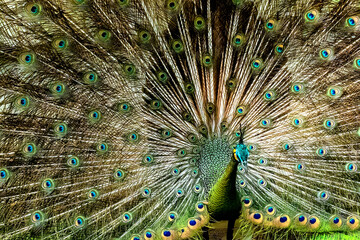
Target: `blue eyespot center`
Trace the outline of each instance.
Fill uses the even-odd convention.
[[[153,235],[149,232],[145,232],[147,233],[145,234],[147,238],[151,238],[152,236]]]
[[[355,20],[353,18],[349,18],[348,21],[349,25],[354,26],[355,24]]]
[[[174,214],[170,214],[169,218],[170,217],[172,220],[173,218],[174,220],[175,216]]]
[[[352,217],[349,221],[350,224],[355,224],[355,219],[353,218]]]
[[[261,218],[261,214],[257,213],[254,214],[254,219],[260,219]]]
[[[7,174],[6,173],[3,169],[1,172],[0,170],[0,176],[1,178],[5,178]]]
[[[31,55],[26,55],[25,58],[25,60],[28,64],[31,60]]]
[[[202,204],[198,204],[198,208],[201,209],[205,206]]]
[[[190,220],[189,223],[191,226],[195,226],[196,225],[196,221],[194,220]]]
[[[270,30],[271,29],[273,28],[273,24],[269,22],[268,21],[267,26]]]
[[[171,236],[171,232],[169,231],[164,231],[163,234],[165,237],[170,237]]]
[[[322,56],[326,58],[329,56],[329,53],[325,50],[322,51]]]
[[[273,210],[273,207],[269,207],[268,209],[268,213],[269,211],[270,213],[273,212],[274,208]]]
[[[312,218],[309,220],[310,224],[315,224],[316,222],[316,218]]]
[[[301,217],[300,215],[298,220],[300,221],[298,222],[303,222],[305,219],[305,217],[301,215]]]
[[[39,213],[35,213],[34,217],[35,217],[36,220],[40,220],[41,219],[41,215]]]
[[[33,150],[33,146],[32,145],[28,145],[27,148],[28,152],[32,152]]]
[[[82,225],[83,222],[82,219],[78,218],[77,220],[77,224],[80,225]]]
[[[335,217],[333,220],[334,225],[335,224],[339,223],[339,221],[340,221],[338,217]]]
[[[281,217],[280,218],[280,222],[283,223],[287,221],[287,217],[285,216]]]
[[[25,103],[27,102],[25,98],[21,98],[20,102],[22,106],[23,104],[23,106],[27,104]]]

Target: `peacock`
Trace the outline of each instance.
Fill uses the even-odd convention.
[[[53,0],[0,0],[0,239],[69,239],[154,240],[201,239],[207,240],[236,239],[253,240],[268,239],[360,239],[360,0]]]

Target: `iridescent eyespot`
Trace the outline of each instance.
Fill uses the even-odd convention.
[[[331,98],[336,99],[340,97],[341,97],[341,96],[343,92],[341,87],[334,86],[330,86],[327,90],[327,96],[329,96]]]
[[[68,158],[67,163],[67,165],[73,168],[75,168],[79,166],[80,165],[80,161],[78,157],[74,156],[70,156],[72,157]]]
[[[197,219],[192,218],[188,220],[188,227],[191,229],[195,229],[199,223],[199,220]]]
[[[310,10],[305,13],[305,18],[306,22],[312,23],[316,22],[319,18],[319,12],[317,10],[313,9],[314,10]]]
[[[107,30],[102,30],[104,29],[100,30],[99,30],[97,34],[98,39],[101,41],[105,42],[109,40],[111,36],[111,32]]]
[[[124,223],[128,223],[132,221],[133,217],[132,219],[132,214],[129,212],[125,212],[124,214],[123,212],[122,219]]]
[[[239,33],[235,35],[232,40],[232,44],[234,47],[238,47],[242,46],[245,42],[245,38],[244,34],[240,33]]]
[[[159,100],[152,100],[150,103],[150,108],[153,110],[157,110],[161,109],[162,105],[162,102]]]
[[[177,213],[172,211],[172,213],[171,211],[168,215],[168,220],[171,222],[175,221],[177,219],[178,215]]]
[[[132,77],[133,76],[136,74],[136,69],[134,65],[132,64],[126,64],[123,66],[123,70],[126,76]]]
[[[149,154],[148,154],[144,156],[143,159],[143,163],[148,164],[152,163],[154,160],[154,159],[153,155]]]
[[[285,49],[283,44],[281,43],[280,43],[276,45],[275,48],[275,53],[281,55],[284,51]]]
[[[163,230],[162,233],[163,238],[167,239],[171,238],[172,234],[172,231],[170,230]]]
[[[259,179],[258,181],[258,185],[262,187],[264,187],[268,184],[267,183],[264,179]]]
[[[0,171],[0,183],[4,183],[6,181],[10,178],[10,172],[5,168],[1,168]]]
[[[356,58],[355,60],[354,58],[354,63],[353,64],[355,69],[360,70],[360,58]]]
[[[96,148],[98,154],[102,154],[106,153],[109,149],[109,147],[107,143],[103,142],[101,143],[99,143]]]
[[[320,221],[318,218],[319,217],[314,216],[310,216],[309,219],[309,226],[311,229],[315,229],[319,228],[321,222]]]
[[[147,31],[140,31],[138,34],[139,40],[143,43],[145,44],[149,42],[151,38],[151,34]]]
[[[163,129],[161,132],[161,134],[162,138],[166,139],[170,138],[173,134],[171,129]]]
[[[199,170],[196,168],[194,168],[191,172],[191,176],[193,177],[197,177],[199,173]]]
[[[197,16],[194,20],[194,26],[196,30],[200,30],[199,31],[204,29],[206,25],[205,19],[201,16]]]
[[[241,105],[239,106],[238,106],[236,110],[236,114],[239,116],[242,116],[246,114],[247,112],[247,108],[245,106]]]
[[[359,219],[355,216],[350,216],[347,218],[347,222],[346,223],[348,227],[352,230],[355,230],[359,228]]]
[[[31,52],[27,52],[20,54],[20,55],[18,59],[20,64],[22,64],[26,66],[29,66],[33,64],[35,60],[35,55]]]
[[[320,157],[324,157],[327,156],[328,152],[327,148],[321,147],[320,147],[316,150],[316,154]]]
[[[246,186],[246,181],[242,179],[240,179],[239,184],[241,188],[247,187]]]
[[[154,231],[153,231],[149,229],[147,229],[144,233],[143,237],[144,239],[145,240],[153,240],[155,236],[155,235]]]
[[[115,170],[113,175],[116,180],[120,180],[124,178],[125,176],[125,174],[123,170],[121,169],[117,169]]]
[[[136,143],[140,141],[140,137],[138,133],[134,132],[132,132],[127,135],[127,140],[132,143]]]
[[[185,86],[185,91],[187,94],[191,94],[194,93],[195,89],[193,84],[191,83],[187,83]]]
[[[267,214],[271,216],[275,215],[276,211],[276,208],[272,205],[267,205],[264,209]]]
[[[299,215],[296,215],[294,219],[296,224],[301,226],[305,226],[307,224],[307,220],[308,220],[306,216],[302,214],[297,214]]]
[[[212,64],[212,57],[209,55],[205,55],[204,57],[203,55],[202,62],[204,67],[210,67]]]
[[[241,165],[238,166],[238,171],[241,173],[245,173],[246,169],[245,171],[245,168]]]
[[[249,219],[252,223],[257,224],[261,224],[263,220],[263,216],[262,213],[258,212],[254,212],[249,215]]]
[[[297,116],[291,119],[291,123],[294,127],[298,127],[299,128],[303,126],[304,122],[304,120],[302,116]]]
[[[290,143],[285,143],[282,145],[282,149],[285,151],[291,150],[290,149],[294,146]]]
[[[174,40],[172,43],[172,47],[176,54],[177,53],[182,53],[184,51],[184,47],[182,41],[180,40]]]
[[[236,79],[232,78],[233,79],[229,79],[226,83],[227,88],[231,91],[233,91],[235,88],[237,81]]]
[[[325,201],[328,200],[330,196],[328,192],[326,191],[321,191],[316,195],[318,195],[318,199],[323,200],[321,201]]]
[[[86,225],[86,221],[85,217],[81,216],[77,216],[79,217],[76,217],[74,223],[75,227],[80,229],[85,227]]]
[[[132,109],[131,105],[130,104],[126,102],[121,102],[123,103],[119,103],[118,108],[119,112],[123,113],[127,113],[131,111]]]
[[[260,126],[266,128],[271,127],[272,123],[271,119],[265,118],[266,119],[261,119],[260,122]]]
[[[336,121],[332,119],[325,119],[323,123],[324,128],[328,130],[330,130],[334,129],[337,125]]]
[[[249,144],[248,143],[247,148],[249,152],[253,152],[257,151],[258,147],[256,144]]]
[[[175,189],[175,194],[177,197],[181,197],[184,196],[184,190],[180,188],[179,189]]]
[[[281,228],[286,228],[290,226],[291,220],[289,216],[287,215],[281,215],[275,219],[275,221],[276,227]]]
[[[27,157],[31,157],[36,154],[37,150],[37,148],[35,144],[33,143],[26,143],[22,148],[23,155]]]
[[[118,2],[121,8],[122,7],[127,7],[129,4],[130,0],[118,0]]]
[[[295,166],[296,170],[300,172],[304,172],[306,168],[304,164],[302,163],[297,163]]]
[[[277,28],[276,27],[277,22],[273,19],[269,19],[265,24],[265,29],[268,31],[272,31]]]
[[[55,135],[59,137],[59,138],[63,137],[67,134],[68,130],[67,125],[64,123],[59,123],[55,125],[54,128]]]
[[[183,120],[185,120],[187,122],[191,122],[193,120],[192,115],[188,112],[183,112],[182,115]]]
[[[41,184],[42,189],[46,192],[49,193],[53,192],[55,188],[55,185],[54,180],[53,180],[49,178],[48,178],[44,180],[43,180]]]
[[[66,86],[62,83],[56,83],[51,85],[50,90],[53,96],[56,97],[61,97],[65,94],[66,90]]]
[[[97,73],[91,71],[86,73],[85,73],[83,77],[83,81],[87,84],[94,84],[98,82],[98,77]]]
[[[26,12],[31,16],[37,16],[41,13],[42,9],[42,6],[40,4],[34,3],[28,3],[25,7]]]
[[[53,39],[52,46],[57,50],[65,50],[68,46],[68,40],[64,38],[58,38],[54,40]]]
[[[202,186],[200,184],[196,184],[193,189],[194,192],[196,193],[200,193],[202,190]]]
[[[167,84],[168,78],[168,74],[166,72],[162,71],[161,71],[157,73],[157,79],[161,82],[165,84],[166,82]]]
[[[150,188],[145,187],[141,189],[141,195],[144,197],[150,197],[151,193],[151,192]]]
[[[275,100],[277,96],[275,91],[271,90],[269,90],[265,92],[263,98],[264,96],[264,100],[267,101],[271,101]]]
[[[167,0],[166,5],[167,9],[171,11],[176,11],[178,9],[179,5],[178,1],[176,0]]]
[[[356,163],[347,163],[345,166],[345,170],[349,172],[357,172],[358,167]]]
[[[258,164],[261,165],[267,165],[268,161],[268,160],[264,158],[261,158],[258,160]]]
[[[88,199],[90,200],[94,200],[98,199],[99,195],[98,191],[95,189],[91,189],[93,190],[90,190],[87,194]]]
[[[325,60],[329,60],[331,57],[333,53],[333,51],[331,49],[327,48],[328,49],[324,49],[320,50],[319,54],[321,59]]]
[[[27,96],[20,96],[16,98],[14,102],[15,108],[20,111],[24,111],[28,109],[30,106],[30,98]]]
[[[205,204],[202,202],[197,202],[195,205],[197,212],[201,212],[200,213],[205,211],[206,209]]]
[[[186,149],[179,149],[177,152],[177,156],[180,157],[184,157],[188,154],[187,153]]]
[[[30,217],[32,223],[37,224],[42,223],[45,219],[45,218],[44,214],[40,211],[36,211],[32,213]]]
[[[296,94],[303,93],[305,88],[304,89],[304,85],[301,83],[293,83],[291,87],[291,91]]]
[[[336,216],[332,216],[329,220],[330,224],[332,228],[340,228],[342,225],[342,219],[338,216],[334,215]]]
[[[346,20],[345,26],[352,28],[356,27],[358,25],[359,19],[357,16],[351,16],[353,17],[348,17]]]
[[[258,58],[256,59],[254,59],[251,64],[252,69],[256,71],[257,71],[263,68],[263,63],[262,59]]]
[[[176,168],[174,168],[171,170],[171,174],[175,176],[178,176],[180,173],[180,169]]]
[[[95,110],[91,111],[88,115],[88,118],[91,123],[95,123],[100,121],[102,117],[102,116],[101,112],[97,110]]]

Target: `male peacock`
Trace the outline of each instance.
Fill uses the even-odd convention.
[[[120,0],[0,0],[0,239],[125,239],[139,240],[166,239],[359,239],[360,201],[360,4],[358,0]]]

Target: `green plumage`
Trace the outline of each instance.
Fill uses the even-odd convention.
[[[360,109],[360,4],[358,0],[161,0],[1,0],[0,8],[0,239],[129,239],[133,240],[174,239],[359,239],[360,203]]]

